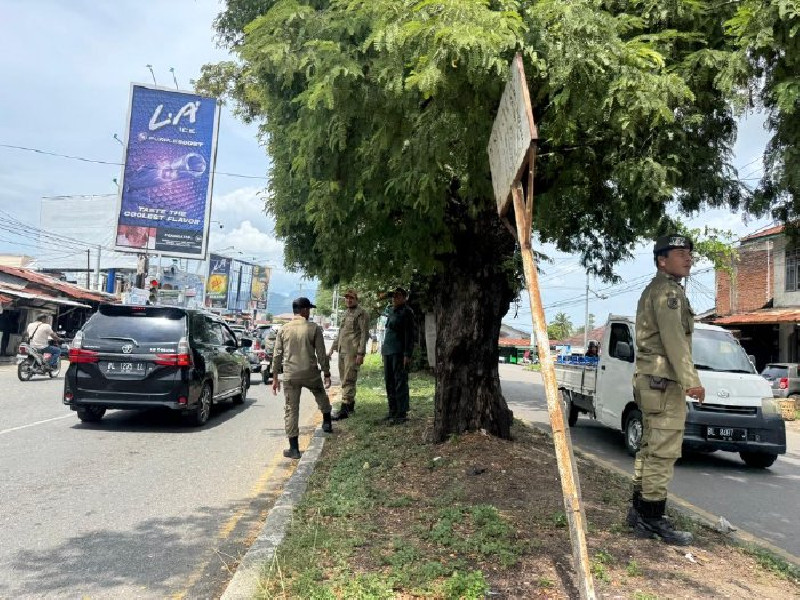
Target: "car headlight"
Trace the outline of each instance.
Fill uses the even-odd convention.
[[[779,401],[774,398],[762,398],[762,411],[764,415],[780,415],[781,413]]]

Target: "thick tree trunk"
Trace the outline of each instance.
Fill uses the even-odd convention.
[[[457,252],[452,255],[446,266],[436,293],[435,314],[437,331],[434,441],[444,441],[452,434],[483,429],[489,434],[508,439],[513,416],[501,392],[498,371],[499,350],[498,343],[501,320],[514,296],[514,278],[512,262],[514,241],[507,229],[502,226],[495,212],[488,210],[474,221],[463,215],[456,238]]]

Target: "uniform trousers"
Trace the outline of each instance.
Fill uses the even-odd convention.
[[[332,409],[320,374],[298,379],[284,380],[283,384],[285,400],[285,430],[288,438],[298,437],[299,433],[299,426],[298,424],[300,399],[302,388],[306,388],[310,390],[314,397],[319,408],[322,413],[329,413]]]
[[[383,356],[385,385],[389,407],[389,412],[392,416],[405,417],[409,409],[409,399],[408,370],[404,363],[405,356],[402,354],[389,354]]]
[[[668,486],[673,477],[675,463],[681,454],[687,408],[684,389],[676,382],[669,380],[665,390],[651,389],[649,375],[638,374],[634,378],[634,397],[643,415],[643,435],[640,449],[635,457],[633,482],[634,490],[641,490],[643,499],[649,501],[666,500]]]
[[[341,395],[342,403],[351,406],[355,403],[356,385],[359,370],[359,366],[356,361],[358,354],[345,354],[339,353],[338,362],[338,366],[341,385]]]

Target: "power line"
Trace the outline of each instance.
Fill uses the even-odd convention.
[[[36,148],[0,143],[0,147],[15,150],[27,151],[48,156],[64,158],[94,164],[99,164],[111,166],[122,166],[124,163],[89,158],[73,155],[64,154]],[[247,179],[269,180],[269,177],[217,171],[215,169],[212,174]]]

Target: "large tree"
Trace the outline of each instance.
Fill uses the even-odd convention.
[[[755,106],[766,111],[766,124],[771,136],[763,160],[763,175],[753,199],[751,210],[760,214],[772,211],[772,216],[785,221],[796,221],[800,216],[800,34],[800,0],[743,0],[737,4],[736,13],[727,24],[729,31],[737,39],[746,68],[743,80],[749,93],[748,99]]]
[[[377,283],[426,281],[438,328],[434,439],[442,440],[452,433],[481,428],[501,437],[510,436],[511,414],[501,393],[497,369],[499,324],[520,284],[514,242],[496,215],[486,149],[491,127],[514,52],[523,54],[540,137],[537,168],[534,227],[541,241],[555,243],[560,250],[580,253],[586,266],[605,278],[612,275],[615,262],[628,257],[637,238],[664,229],[668,204],[688,213],[706,206],[739,205],[742,190],[729,163],[736,125],[729,100],[735,56],[727,44],[722,25],[735,9],[729,2],[658,0],[230,0],[216,24],[223,43],[235,51],[240,61],[206,66],[197,88],[233,97],[242,117],[259,121],[273,165],[267,206],[285,243],[287,264],[330,282],[357,276]]]

